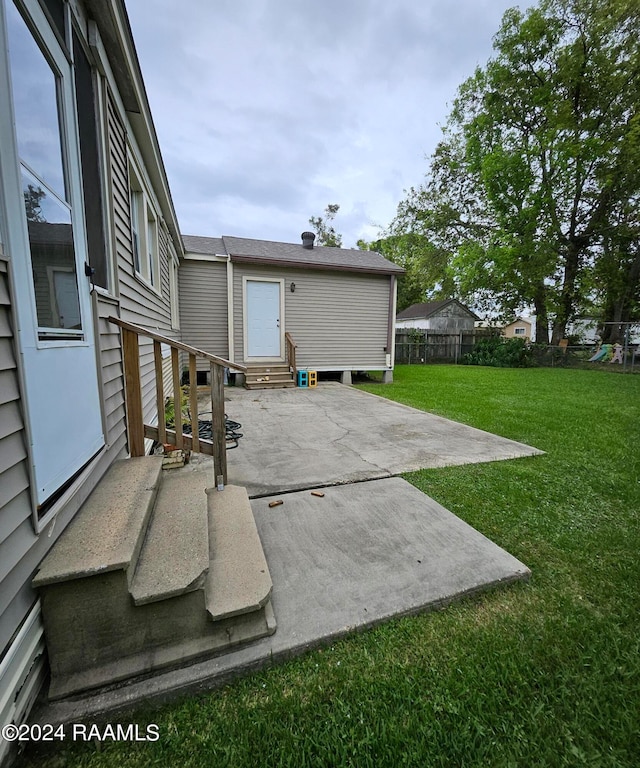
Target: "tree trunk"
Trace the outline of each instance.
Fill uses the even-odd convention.
[[[548,316],[547,311],[547,294],[545,285],[542,281],[536,289],[534,296],[534,307],[536,316],[535,335],[536,343],[548,345],[549,341]]]
[[[560,341],[565,337],[567,325],[573,314],[575,309],[575,291],[578,272],[581,249],[579,245],[574,242],[570,242],[567,247],[564,262],[564,279],[559,304],[558,313],[553,326],[551,344],[555,346],[559,345]]]

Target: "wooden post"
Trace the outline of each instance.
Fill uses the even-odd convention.
[[[199,453],[200,447],[199,440],[198,417],[197,375],[196,355],[189,354],[189,374],[190,396],[190,416],[192,436],[192,450]]]
[[[161,342],[154,340],[154,359],[155,373],[156,395],[156,403],[158,415],[158,441],[163,444],[167,442],[166,435],[166,426],[164,396],[163,369],[162,358]]]
[[[138,337],[135,332],[123,329],[122,333],[125,380],[125,390],[128,430],[129,453],[133,457],[139,457],[144,456],[144,429],[139,354],[139,344]]]
[[[182,406],[181,399],[180,375],[179,366],[179,352],[177,348],[172,347],[172,371],[173,383],[174,405],[174,426],[176,434],[176,447],[183,450]]]
[[[212,434],[214,466],[214,476],[215,486],[218,485],[218,477],[222,477],[223,485],[227,484],[226,440],[225,433],[224,392],[224,367],[210,362],[211,390]]]

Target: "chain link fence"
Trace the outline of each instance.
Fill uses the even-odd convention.
[[[464,357],[471,352],[477,340],[488,338],[489,333],[476,331],[471,332],[449,333],[434,333],[404,332],[396,334],[395,363],[413,365],[441,363],[460,364],[464,362]],[[530,347],[532,363],[537,366],[552,367],[616,370],[627,372],[640,372],[640,345],[627,345],[622,352],[622,361],[613,362],[609,359],[590,361],[598,347],[593,344],[552,346],[533,344]]]

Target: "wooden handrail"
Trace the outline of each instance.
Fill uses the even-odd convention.
[[[122,340],[129,450],[132,457],[143,456],[145,437],[165,443],[170,439],[178,449],[184,448],[214,456],[214,485],[227,484],[226,443],[224,401],[224,369],[228,368],[245,373],[246,367],[205,352],[138,325],[112,317],[107,319],[121,328]],[[158,426],[144,424],[140,367],[140,335],[153,340],[156,406],[158,414]],[[208,359],[210,367],[211,394],[212,440],[203,440],[198,434],[197,370],[196,357]],[[174,405],[174,430],[168,430],[165,421],[165,400],[163,372],[162,343],[171,347],[172,384]],[[188,372],[190,393],[189,414],[190,434],[184,434],[180,379],[179,350],[189,354]]]
[[[111,315],[108,320],[124,329],[132,331],[138,334],[166,344],[172,347],[207,360],[221,366],[235,370],[243,373],[247,373],[247,367],[242,365],[211,354],[199,349],[170,338],[155,331],[150,330],[138,325],[124,321]]]
[[[287,355],[290,368],[295,376],[297,373],[296,356],[296,352],[297,346],[289,332],[285,332],[285,339],[287,347]]]

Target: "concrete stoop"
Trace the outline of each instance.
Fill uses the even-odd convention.
[[[249,366],[246,372],[244,386],[248,389],[268,389],[294,387],[296,386],[294,376],[288,365],[284,364],[266,364],[262,366]]]
[[[224,651],[275,633],[276,625],[271,603],[272,582],[245,488],[228,486],[222,491],[204,490],[193,476],[162,473],[162,457],[147,457],[116,462],[47,556],[33,582],[40,592],[51,673],[50,700],[113,684]]]

